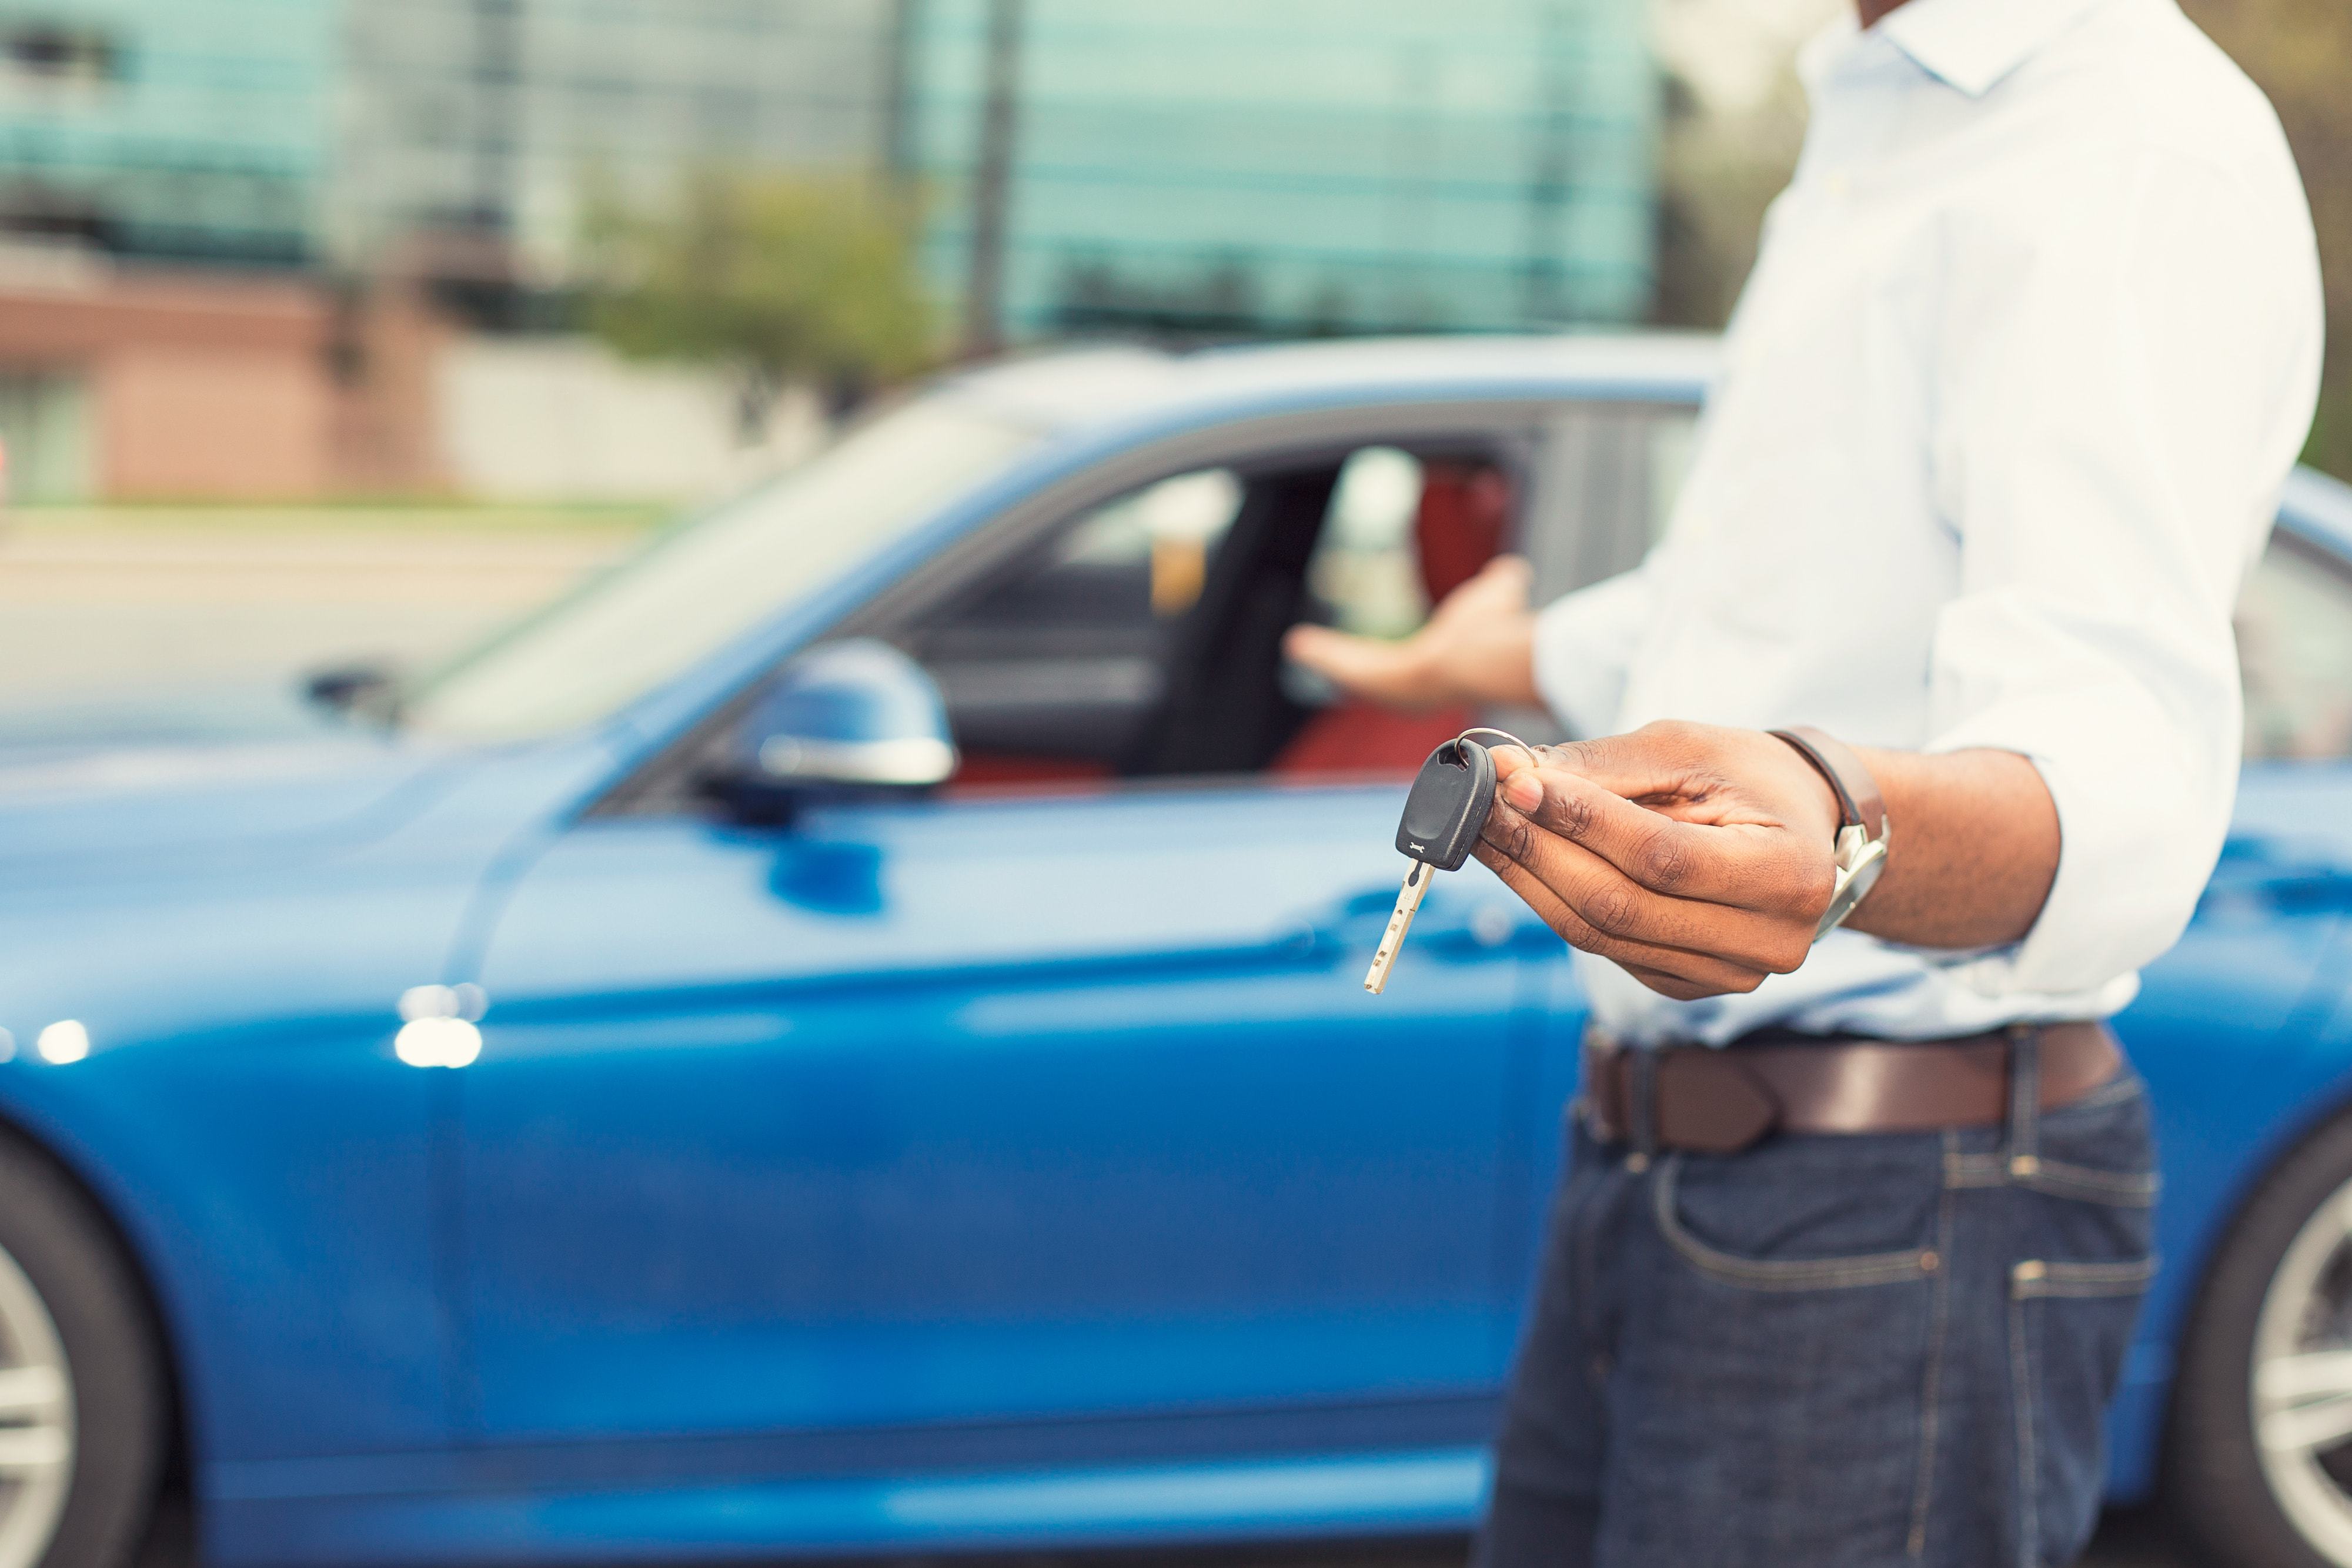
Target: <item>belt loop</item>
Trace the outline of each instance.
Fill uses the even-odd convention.
[[[1633,1149],[1626,1160],[1627,1170],[1638,1174],[1647,1169],[1657,1149],[1656,1088],[1657,1047],[1635,1046],[1627,1048],[1626,1135]]]
[[[2018,1024],[2010,1027],[2008,1148],[2008,1171],[2013,1177],[2028,1177],[2038,1174],[2038,1118],[2042,1095],[2040,1052],[2042,1030],[2040,1025]]]

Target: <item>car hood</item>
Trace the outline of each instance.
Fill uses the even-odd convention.
[[[106,878],[110,873],[152,874],[203,865],[226,866],[346,848],[389,831],[427,800],[435,756],[393,737],[353,732],[269,740],[167,743],[0,746],[0,888]]]

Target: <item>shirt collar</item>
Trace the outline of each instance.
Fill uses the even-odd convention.
[[[1911,0],[1882,19],[1877,29],[1923,69],[1972,98],[1982,95],[2103,0]]]
[[[1850,0],[1842,0],[1832,18],[1800,49],[1796,63],[1797,73],[1809,92],[1817,93],[1847,54],[1855,47],[1860,35],[1857,16]]]
[[[1911,0],[1883,18],[1870,33],[1899,50],[1923,70],[1971,97],[1981,96],[2056,36],[2105,0]],[[1799,72],[1810,88],[1824,83],[1864,38],[1850,3],[1800,53]]]

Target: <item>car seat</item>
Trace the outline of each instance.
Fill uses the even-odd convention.
[[[1270,769],[1276,777],[1410,776],[1432,750],[1477,721],[1466,705],[1407,713],[1356,697],[1345,697],[1309,719],[1276,757]],[[1412,530],[1421,581],[1433,606],[1475,575],[1502,550],[1512,511],[1512,484],[1499,466],[1485,462],[1433,462],[1424,465],[1422,489]]]

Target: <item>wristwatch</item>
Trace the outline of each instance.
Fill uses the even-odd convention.
[[[1833,841],[1837,874],[1831,900],[1816,926],[1815,943],[1845,920],[1870,892],[1884,871],[1891,829],[1878,786],[1868,768],[1849,747],[1811,726],[1769,732],[1798,751],[1829,782],[1840,807],[1841,818]]]

